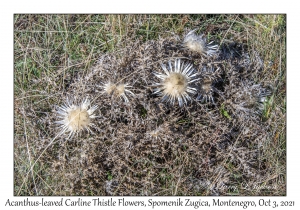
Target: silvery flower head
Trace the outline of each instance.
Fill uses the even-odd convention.
[[[213,42],[213,41],[209,43],[206,42],[206,39],[203,34],[201,35],[196,35],[195,32],[197,29],[190,31],[185,37],[182,44],[184,48],[197,53],[207,56],[212,56],[216,54],[218,50],[218,45],[214,45]]]
[[[185,65],[180,59],[176,59],[173,67],[170,60],[168,67],[163,64],[161,64],[162,69],[163,73],[158,72],[154,75],[159,78],[160,82],[155,84],[156,88],[154,93],[162,96],[162,101],[166,101],[173,105],[178,101],[179,106],[182,106],[192,99],[189,94],[196,94],[196,89],[192,86],[194,82],[199,79],[195,78],[197,74],[194,70],[193,65],[189,63]]]
[[[61,128],[59,135],[70,132],[68,138],[72,136],[76,133],[78,134],[80,132],[84,130],[91,132],[90,128],[88,127],[93,126],[92,119],[97,117],[94,114],[95,110],[99,107],[96,105],[92,106],[90,105],[90,101],[87,99],[83,100],[81,104],[78,105],[73,103],[68,99],[67,99],[66,103],[63,105],[57,107],[56,113],[58,114],[58,118],[60,118],[61,119],[55,123],[60,124],[60,128]]]

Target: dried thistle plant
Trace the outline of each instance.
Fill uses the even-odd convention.
[[[243,83],[238,87],[232,89],[232,96],[231,94],[232,100],[232,105],[236,111],[240,112],[240,111],[246,114],[250,114],[254,113],[255,114],[260,115],[263,113],[264,109],[264,103],[267,102],[267,98],[273,93],[270,89],[262,87],[262,85],[261,84],[257,84],[253,85]]]
[[[96,24],[89,30],[91,24],[80,25],[83,19],[72,15],[50,22],[50,26],[63,20],[69,33],[77,33],[73,26],[85,32],[81,43],[92,51],[81,58],[89,57],[82,62],[78,62],[77,56],[69,56],[67,69],[63,68],[55,74],[42,71],[40,78],[29,76],[36,79],[33,86],[18,92],[23,93],[16,97],[15,145],[18,147],[15,152],[16,195],[50,194],[55,195],[113,195],[118,196],[135,195],[227,195],[233,192],[225,186],[240,186],[241,182],[254,183],[275,183],[285,178],[282,165],[278,164],[284,155],[279,145],[284,145],[285,139],[280,132],[285,125],[283,121],[286,112],[279,110],[274,113],[273,106],[269,109],[272,119],[262,123],[254,112],[265,111],[269,101],[270,92],[261,85],[256,86],[248,81],[271,81],[277,70],[280,59],[274,62],[274,69],[261,71],[268,63],[269,57],[284,56],[284,43],[277,36],[277,30],[270,30],[276,37],[262,36],[264,42],[254,39],[250,40],[253,24],[246,30],[237,31],[233,28],[224,30],[233,19],[231,15],[227,20],[225,15],[219,20],[225,24],[216,24],[209,26],[210,20],[203,22],[203,30],[221,37],[223,45],[231,38],[248,44],[240,46],[219,49],[217,45],[206,41],[205,36],[196,34],[196,30],[190,31],[182,41],[176,33],[179,29],[175,27],[165,27],[170,24],[169,18],[128,17],[118,16],[120,26],[127,26],[123,34],[109,32],[111,27],[118,29],[113,16],[107,18],[88,16],[89,20],[97,22],[101,19],[106,24]],[[31,45],[45,47],[44,39],[39,39],[39,33],[30,33],[31,39],[27,39],[25,31],[38,30],[37,26],[45,24],[29,24],[29,28],[23,25],[28,20],[51,20],[52,16],[41,18],[24,18],[17,16],[16,21],[16,40],[29,46],[26,50],[20,47],[18,55],[25,54],[25,61],[18,58],[16,64],[21,63],[25,71],[30,70],[32,63],[28,56],[34,56],[34,61],[44,64],[43,56],[36,56],[37,51]],[[68,102],[58,109],[60,131],[51,128],[54,116],[46,114],[51,110],[53,101],[61,101],[58,96],[66,93],[73,95],[88,96],[93,99],[93,107],[88,101]],[[70,137],[90,128],[96,134],[85,138],[79,138],[75,141],[63,141],[59,147],[54,146],[48,150],[56,138],[52,139],[46,148],[45,143],[58,134]],[[45,66],[65,65],[65,52],[60,50],[51,52],[51,63]],[[95,27],[105,33],[101,34],[118,41],[98,45],[93,36]],[[35,163],[44,166],[38,178],[32,163],[32,158],[25,156],[33,152],[41,155]],[[31,97],[33,88],[39,85],[40,96],[48,99],[48,95],[55,96],[49,100],[40,99],[35,100],[38,96]],[[239,195],[270,194],[261,190],[249,191],[237,189]],[[265,47],[258,49],[264,56],[265,62],[247,49],[256,49],[257,43]],[[186,22],[182,26],[196,27],[199,23],[186,15]],[[47,43],[47,49],[56,49],[61,40],[58,33],[57,40]],[[32,175],[24,176],[24,159],[30,163]],[[71,40],[65,40],[70,50],[77,53],[78,44],[73,45]],[[156,25],[146,31],[140,30],[139,23]],[[270,51],[268,51],[279,43],[283,53]],[[274,163],[267,161],[276,149],[279,158],[274,158]],[[174,62],[174,58],[186,58],[190,59],[195,67],[179,59]],[[276,85],[276,90],[285,92],[282,85]],[[16,82],[26,79],[18,74]],[[170,28],[169,33],[159,33],[166,28]],[[85,70],[74,71],[70,69],[79,67]],[[172,60],[168,63],[160,65],[160,61]],[[207,104],[187,102],[198,100]],[[273,121],[274,128],[272,131],[269,121]],[[95,121],[95,113],[102,119]],[[281,109],[281,104],[276,102],[276,108]],[[238,34],[247,31],[247,37]],[[170,104],[158,103],[160,99]],[[98,60],[93,64],[95,56],[99,56]],[[47,37],[55,38],[52,32]],[[270,155],[265,155],[266,150],[270,150]],[[245,27],[249,21],[239,26]],[[236,16],[239,22],[242,16]],[[95,66],[91,69],[86,67],[91,65]],[[162,96],[156,98],[153,93]],[[35,141],[42,138],[46,141]],[[155,86],[154,92],[151,85]],[[270,38],[270,42],[264,38]]]

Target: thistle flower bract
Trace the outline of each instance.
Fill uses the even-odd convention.
[[[184,102],[186,104],[191,98],[188,94],[196,94],[196,89],[190,86],[199,79],[193,79],[198,73],[194,73],[194,69],[191,63],[184,66],[183,61],[181,65],[180,59],[177,59],[173,69],[172,66],[171,61],[169,61],[169,69],[163,64],[160,64],[165,74],[161,73],[154,73],[155,76],[162,80],[160,83],[155,83],[157,84],[153,85],[158,87],[154,90],[154,94],[158,94],[162,96],[162,101],[166,101],[174,105],[176,100],[178,100],[179,106],[182,106]]]
[[[68,138],[72,136],[76,133],[78,133],[83,130],[91,131],[89,127],[93,125],[90,120],[96,117],[93,113],[99,107],[96,105],[90,107],[90,101],[86,98],[80,105],[76,105],[72,104],[68,99],[64,105],[60,106],[57,111],[58,117],[62,120],[55,122],[62,125],[60,126],[61,130],[59,134],[60,135],[61,135],[65,133],[70,132]]]
[[[106,92],[108,94],[112,94],[115,89],[116,89],[116,85],[113,83],[111,83],[110,81],[104,84],[102,85],[104,86],[100,86],[103,88],[104,92]]]
[[[126,93],[130,93],[133,97],[134,95],[135,94],[128,89],[128,88],[133,86],[130,86],[127,84],[122,83],[117,85],[113,83],[110,82],[106,83],[100,87],[102,87],[104,91],[103,92],[118,98],[122,97],[127,104],[129,101],[127,95],[126,97]]]
[[[207,55],[210,56],[215,55],[218,49],[218,45],[213,45],[212,43],[214,42],[211,42],[207,44],[206,39],[203,34],[198,36],[194,33],[197,29],[194,30],[190,31],[185,37],[182,44],[184,48],[185,48],[191,51],[199,53],[203,55]]]

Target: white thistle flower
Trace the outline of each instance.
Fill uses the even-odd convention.
[[[76,105],[72,104],[69,100],[63,105],[58,107],[58,111],[57,109],[56,112],[61,120],[60,120],[55,123],[60,124],[61,131],[60,131],[59,135],[61,135],[65,133],[70,132],[68,139],[76,133],[78,134],[80,131],[85,130],[92,132],[89,127],[93,125],[90,120],[97,117],[93,114],[98,107],[99,106],[95,105],[91,107],[90,105],[90,101],[86,98],[80,105]]]
[[[205,101],[207,104],[207,102],[211,102],[214,103],[214,100],[212,95],[213,91],[213,81],[210,77],[206,77],[201,80],[199,91],[199,96],[198,94],[197,100],[199,100],[203,102]]]
[[[215,92],[219,92],[214,86],[219,76],[219,68],[216,70],[215,71],[213,67],[206,68],[205,66],[201,71],[201,78],[199,82],[199,87],[197,99],[198,100],[202,102],[209,102],[216,103],[214,102],[213,93]]]
[[[213,41],[207,44],[206,39],[203,34],[198,36],[194,33],[197,29],[190,31],[185,37],[183,41],[183,47],[191,51],[199,53],[203,55],[206,55],[211,56],[216,54],[218,49],[218,45],[212,45]]]
[[[175,65],[173,69],[172,66],[171,61],[169,61],[169,69],[163,64],[160,64],[165,74],[161,73],[154,73],[155,76],[162,80],[160,83],[155,83],[157,84],[153,85],[158,87],[154,90],[154,94],[158,94],[162,96],[162,101],[166,101],[174,105],[177,99],[179,106],[183,106],[184,102],[186,104],[191,98],[188,94],[196,94],[196,89],[190,86],[199,79],[193,79],[198,73],[194,73],[194,69],[191,63],[184,66],[183,61],[181,65],[180,59],[175,60]]]
[[[136,95],[127,88],[129,88],[133,86],[129,86],[127,83],[123,83],[116,85],[115,83],[111,83],[110,81],[108,82],[103,84],[103,86],[100,86],[103,88],[103,92],[109,94],[107,95],[112,95],[117,98],[118,98],[122,97],[127,104],[129,101],[127,96],[126,95],[127,92],[133,96]]]

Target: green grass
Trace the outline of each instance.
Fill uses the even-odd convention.
[[[228,119],[231,120],[231,117],[228,112],[225,108],[224,104],[222,104],[220,110],[221,114]]]
[[[65,91],[78,75],[87,75],[96,62],[100,54],[111,53],[116,53],[128,45],[128,40],[139,40],[143,43],[150,40],[158,40],[160,36],[165,38],[173,34],[177,34],[180,38],[190,29],[198,28],[198,33],[205,33],[209,40],[215,40],[219,43],[223,43],[227,40],[234,40],[248,45],[250,50],[258,50],[264,61],[264,72],[255,81],[269,83],[276,81],[274,88],[274,93],[264,105],[263,120],[269,123],[269,131],[273,138],[267,140],[265,144],[261,146],[260,160],[270,170],[263,181],[278,185],[277,192],[266,192],[265,194],[285,195],[286,163],[286,39],[286,15],[280,15],[150,15],[48,15],[14,15],[14,122],[14,195],[81,195],[81,191],[75,193],[70,190],[72,183],[68,181],[71,174],[66,173],[67,169],[61,168],[53,177],[52,166],[47,152],[41,156],[31,170],[31,166],[37,159],[49,141],[44,140],[49,138],[48,129],[54,125],[47,121],[35,122],[31,120],[33,116],[29,115],[25,110],[35,110],[31,113],[43,118],[53,111],[52,104],[57,103],[58,91]],[[177,172],[170,169],[161,169],[160,173],[156,175],[157,183],[161,183],[164,188],[158,195],[169,195],[173,193],[184,195],[187,191],[176,184],[175,176]],[[231,172],[232,184],[241,185],[241,171],[237,170],[231,161],[226,161],[223,166]],[[104,194],[103,189],[86,179],[88,195],[95,195]],[[61,148],[60,142],[56,142],[48,148],[55,155]],[[148,109],[139,106],[138,115],[145,119],[149,114]],[[103,179],[110,181],[115,178],[113,172],[108,169],[103,175]],[[144,167],[150,175],[152,168],[151,163],[137,163],[135,167]],[[232,119],[224,104],[219,111],[224,118]],[[177,124],[190,124],[190,119],[180,119]],[[256,195],[256,191],[246,191],[241,195]],[[66,157],[59,158],[69,158],[68,154],[72,153],[71,148],[66,147]],[[239,196],[241,192],[232,190],[229,193]],[[184,157],[177,156],[179,162],[183,164]],[[206,195],[205,192],[194,192],[195,195]],[[129,177],[131,172],[127,171]],[[137,178],[132,175],[132,179]]]

